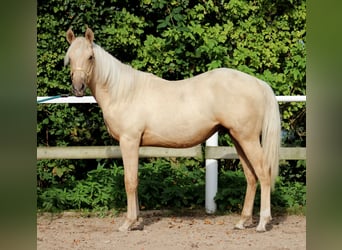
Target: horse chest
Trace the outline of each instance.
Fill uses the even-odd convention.
[[[143,126],[143,120],[136,115],[132,113],[129,107],[125,108],[119,107],[120,108],[114,107],[102,108],[104,120],[108,131],[116,140],[120,140],[120,138],[123,134],[128,135],[135,136],[139,136],[139,134],[142,134]]]

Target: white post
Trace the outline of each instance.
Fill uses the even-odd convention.
[[[218,164],[217,160],[211,159],[206,159],[206,171],[205,192],[205,203],[206,213],[211,214],[216,212],[216,204],[214,200],[214,198],[217,192],[218,182]],[[218,146],[218,132],[217,132],[209,138],[206,142],[206,146]]]

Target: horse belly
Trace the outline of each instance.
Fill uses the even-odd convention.
[[[201,143],[211,136],[217,129],[217,124],[213,122],[208,121],[194,122],[190,122],[185,120],[182,122],[172,121],[172,118],[170,118],[169,122],[158,125],[160,126],[147,127],[142,136],[141,144],[147,146],[154,146],[169,147],[180,148],[189,147],[197,145]]]

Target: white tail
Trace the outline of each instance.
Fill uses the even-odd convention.
[[[270,86],[266,83],[264,83],[265,87],[265,105],[266,107],[262,131],[262,144],[264,155],[264,160],[265,160],[264,164],[270,168],[271,182],[271,187],[273,191],[274,189],[275,181],[279,171],[279,160],[280,138],[281,126],[280,121],[279,106],[273,91]]]

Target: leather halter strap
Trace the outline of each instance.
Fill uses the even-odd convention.
[[[73,71],[73,72],[80,71],[84,73],[85,73],[85,74],[88,79],[90,71],[89,69],[89,72],[83,69],[84,68],[76,67]]]
[[[73,73],[79,71],[84,73],[85,75],[85,83],[88,84],[88,83],[90,79],[89,80],[90,73],[92,69],[92,67],[89,68],[89,71],[84,70],[83,68],[77,67],[71,72]]]

